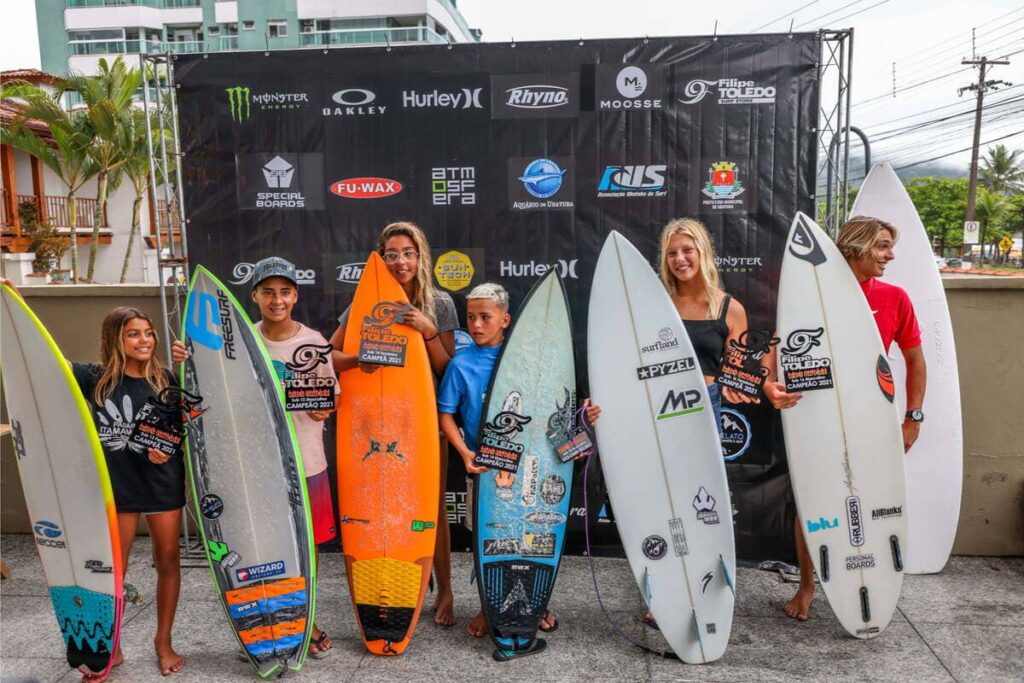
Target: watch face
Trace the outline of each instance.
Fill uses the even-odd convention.
[[[906,413],[907,417],[912,421],[919,422],[923,421],[924,415],[922,411],[918,410],[913,410]]]

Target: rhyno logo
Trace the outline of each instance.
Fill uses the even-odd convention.
[[[550,269],[555,269],[561,279],[578,279],[576,268],[579,259],[566,260],[560,259],[552,263],[545,263],[532,260],[526,263],[516,263],[512,261],[501,261],[500,266],[500,277],[527,277],[535,279],[544,276]]]
[[[431,91],[423,92],[412,90],[402,91],[402,104],[404,108],[436,108],[459,109],[484,109],[480,99],[483,88],[462,88],[454,92],[444,92],[436,89]]]
[[[506,104],[513,107],[527,109],[550,109],[564,106],[569,104],[569,92],[567,88],[550,85],[525,85],[506,90]]]
[[[322,110],[323,116],[356,116],[381,115],[386,112],[387,105],[376,104],[376,95],[373,91],[357,88],[350,88],[335,92],[331,97],[332,101],[340,106],[325,106]]]
[[[862,516],[860,499],[856,496],[851,496],[846,499],[847,522],[848,520],[850,542],[852,546],[857,547],[862,546],[865,541],[865,533]]]
[[[400,182],[386,178],[374,177],[357,177],[333,182],[329,190],[334,194],[345,198],[366,199],[382,198],[402,192],[403,186]]]
[[[340,265],[336,267],[336,281],[349,284],[358,284],[366,265],[365,262],[357,262]]]
[[[684,88],[684,99],[678,99],[682,104],[696,104],[713,92],[717,92],[718,98],[718,104],[726,105],[747,104],[774,104],[776,96],[776,87],[759,85],[754,81],[745,81],[737,79],[729,79],[709,80],[695,79],[688,82]]]

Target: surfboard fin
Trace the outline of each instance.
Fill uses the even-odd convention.
[[[868,589],[865,585],[860,588],[860,598],[862,615],[862,619],[865,623],[870,622],[871,618],[870,605],[869,600]]]
[[[736,595],[734,577],[730,574],[729,569],[723,555],[720,554],[720,563],[723,576],[735,599]]]
[[[647,568],[645,566],[642,582],[643,597],[648,608],[650,608],[650,603],[652,598],[652,594],[650,578]]]
[[[895,535],[891,535],[889,539],[893,558],[894,570],[898,572],[903,572],[903,565],[901,551],[898,537]]]
[[[820,579],[822,583],[828,582],[830,578],[829,555],[827,546],[823,545],[819,549],[820,557]]]
[[[703,638],[700,626],[695,609],[691,609],[692,619],[693,625],[696,631],[697,636],[703,659],[704,647]]]

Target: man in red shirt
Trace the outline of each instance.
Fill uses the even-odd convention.
[[[907,452],[917,439],[924,416],[921,410],[926,386],[926,369],[918,323],[909,297],[903,289],[876,279],[882,276],[888,263],[894,259],[893,249],[898,237],[898,230],[887,222],[869,217],[857,216],[850,219],[840,230],[836,244],[859,282],[874,316],[887,354],[894,340],[903,354],[907,370],[906,388],[907,410],[902,425],[904,447]],[[815,589],[813,567],[798,519],[795,519],[795,533],[800,571],[800,583],[797,593],[784,607],[785,614],[802,621],[807,620]],[[783,385],[776,381],[766,381],[763,389],[766,396],[777,409],[792,407],[802,396],[798,393],[787,393]]]

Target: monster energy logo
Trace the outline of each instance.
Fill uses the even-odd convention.
[[[309,103],[307,93],[286,93],[274,92],[257,94],[253,95],[248,87],[240,86],[225,89],[228,95],[232,119],[238,124],[250,118],[252,102],[258,104],[261,110],[274,109],[296,109]]]
[[[229,103],[232,119],[238,123],[248,119],[250,115],[250,89],[246,87],[237,86],[226,89],[229,99]]]

